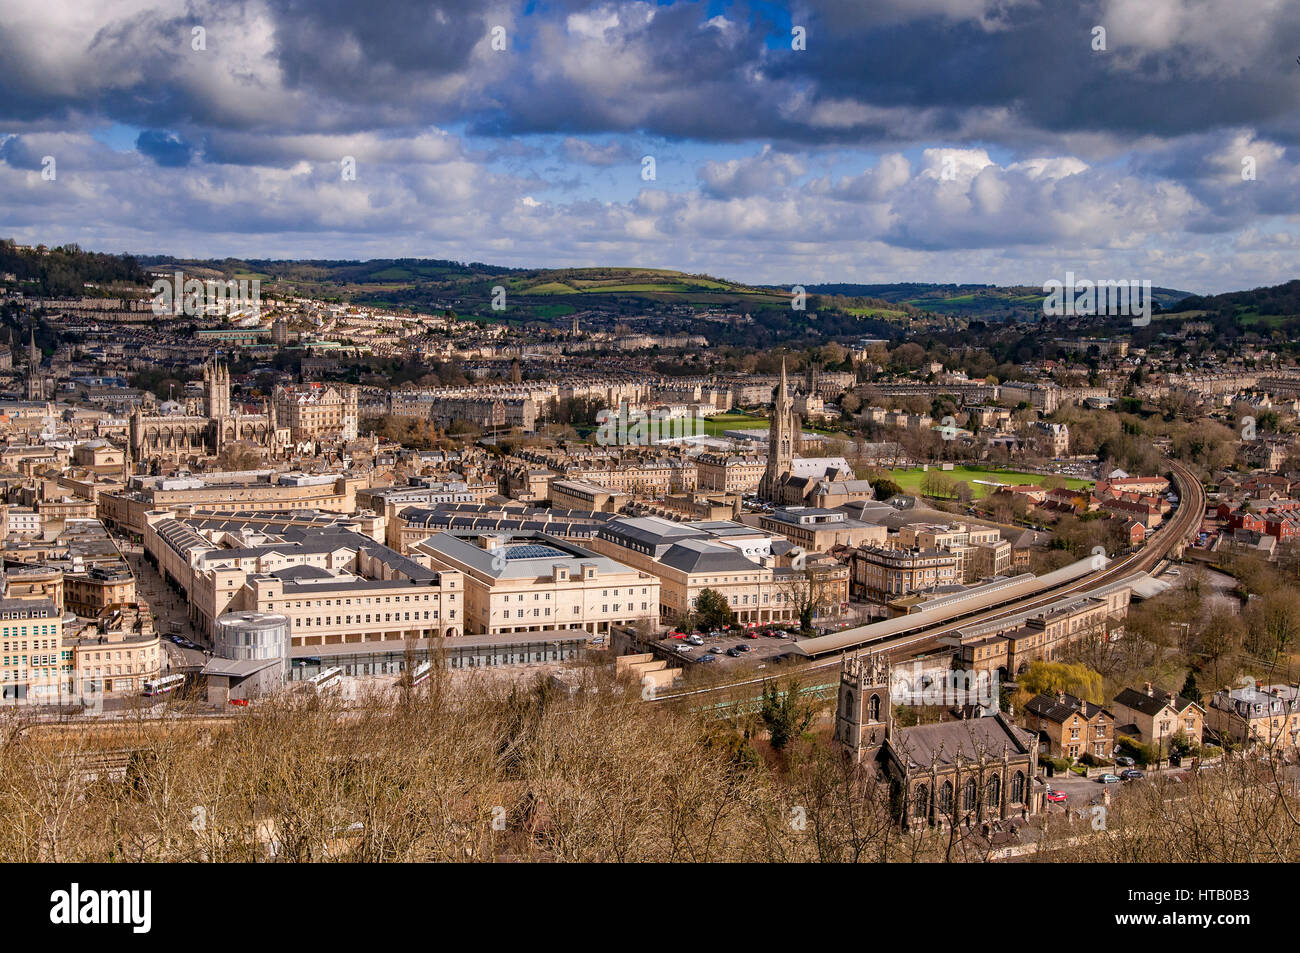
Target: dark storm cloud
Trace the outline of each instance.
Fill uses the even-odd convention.
[[[475,0],[279,0],[233,5],[197,0],[182,10],[146,7],[98,25],[88,42],[59,41],[57,56],[41,55],[25,23],[0,23],[0,117],[25,123],[87,114],[146,128],[204,127],[293,132],[376,130],[416,124],[466,122],[471,132],[488,135],[632,133],[706,141],[766,140],[789,144],[873,145],[942,140],[996,142],[1015,148],[1062,133],[1170,137],[1249,123],[1295,142],[1300,112],[1300,17],[1282,15],[1263,0],[1241,0],[1234,24],[1217,31],[1203,19],[1224,7],[1199,0],[1161,0],[1146,14],[1129,0],[1074,4],[980,0],[828,0],[796,7],[791,20],[807,30],[807,50],[790,50],[790,23],[766,4],[731,3],[714,13],[706,4],[570,3],[486,8]],[[489,53],[487,39],[494,25],[508,30],[508,51]],[[1091,29],[1108,24],[1108,50],[1091,49]],[[205,28],[207,51],[190,50],[191,29]]]
[[[267,6],[274,20],[274,55],[288,87],[306,89],[325,96],[350,100],[396,96],[411,93],[411,82],[418,78],[445,78],[467,70],[473,48],[490,33],[484,5],[476,0],[438,0],[364,0],[270,0]]]

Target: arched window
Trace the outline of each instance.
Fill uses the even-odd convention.
[[[974,778],[969,778],[965,783],[963,790],[962,807],[963,811],[971,811],[975,810],[977,803],[977,786]]]
[[[1025,797],[1025,777],[1022,771],[1017,771],[1012,779],[1011,788],[1011,801],[1019,803],[1024,801]]]
[[[845,697],[845,711],[847,716],[854,717],[854,696],[852,690],[846,690]]]
[[[929,812],[929,793],[926,785],[920,784],[914,789],[913,800],[913,814],[915,817],[922,818],[927,816]]]
[[[953,808],[953,800],[954,790],[951,781],[944,781],[940,788],[939,797],[939,812],[946,814],[951,813]]]
[[[987,806],[994,809],[1000,808],[1000,777],[995,775],[990,778],[986,788]]]
[[[880,699],[878,695],[873,694],[870,699],[868,705],[868,719],[872,721],[880,721]]]

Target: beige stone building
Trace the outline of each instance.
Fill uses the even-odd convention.
[[[469,540],[441,532],[415,545],[415,554],[428,556],[432,567],[455,571],[464,578],[467,634],[499,634],[560,629],[581,629],[594,634],[608,633],[612,625],[659,624],[660,580],[655,576],[565,540],[543,534],[485,535]]]
[[[549,493],[551,505],[560,509],[598,512],[617,513],[631,500],[630,495],[624,491],[583,480],[557,479],[550,483]]]
[[[1022,726],[1047,738],[1050,754],[1056,758],[1077,759],[1086,754],[1098,759],[1110,759],[1114,752],[1115,716],[1102,707],[1064,692],[1051,695],[1039,694],[1026,704],[1022,717]]]
[[[291,438],[295,443],[326,438],[353,440],[357,438],[358,412],[357,389],[351,385],[312,382],[304,384],[293,384],[277,387],[273,393],[272,401],[278,425],[289,429]]]
[[[765,458],[757,455],[734,455],[705,453],[696,458],[698,478],[698,489],[702,492],[745,493],[755,493],[764,474]]]
[[[56,697],[66,681],[62,629],[62,614],[52,601],[41,599],[0,599],[0,693],[5,701],[27,700],[33,693]],[[69,650],[65,660],[70,664],[72,655]]]
[[[1145,744],[1151,744],[1167,751],[1170,738],[1180,733],[1186,736],[1192,745],[1201,745],[1207,711],[1200,705],[1176,694],[1153,687],[1148,681],[1141,690],[1126,688],[1115,697],[1112,704],[1118,726],[1118,733],[1133,737]]]
[[[130,490],[118,493],[100,493],[97,514],[107,524],[135,534],[143,533],[147,513],[158,510],[191,508],[233,515],[301,510],[314,510],[350,514],[356,509],[356,491],[366,485],[366,477],[337,474],[311,475],[271,474],[237,474],[235,479],[218,479],[210,477],[146,478],[134,480]]]
[[[723,596],[739,623],[786,623],[798,621],[800,604],[809,599],[809,585],[818,604],[817,619],[837,617],[842,613],[847,591],[848,573],[844,566],[827,567],[811,560],[815,580],[810,584],[807,570],[797,570],[771,553],[771,536],[734,523],[678,523],[655,517],[620,518],[604,524],[590,543],[592,549],[654,576],[661,581],[661,615],[680,618],[693,610],[700,592],[708,588]]]
[[[464,632],[463,584],[457,572],[434,570],[354,530],[341,526],[272,528],[258,521],[258,541],[251,544],[208,527],[210,521],[178,519],[167,513],[154,513],[145,527],[144,546],[163,574],[185,593],[191,618],[202,633],[212,636],[216,619],[227,612],[241,610],[281,614],[289,618],[292,646],[362,644],[457,636]]]
[[[1300,688],[1290,685],[1252,686],[1235,689],[1224,689],[1216,692],[1205,712],[1205,724],[1221,738],[1243,745],[1257,745],[1277,749],[1300,748]]]

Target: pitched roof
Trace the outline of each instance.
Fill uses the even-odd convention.
[[[1189,707],[1200,707],[1190,700],[1159,689],[1153,689],[1152,695],[1127,687],[1114,698],[1114,703],[1141,712],[1146,715],[1153,716],[1168,706],[1180,714]]]
[[[1061,695],[1041,693],[1029,701],[1025,706],[1026,710],[1051,721],[1061,723],[1076,714],[1083,716],[1086,720],[1090,720],[1100,713],[1112,717],[1110,712],[1100,706],[1067,693],[1061,693]]]
[[[1029,753],[1038,741],[1033,733],[1012,725],[1000,713],[992,716],[929,724],[897,729],[887,743],[891,753],[901,763],[914,768],[929,765],[933,759],[940,765],[954,764],[959,757],[966,761],[977,760],[981,749],[989,758],[1001,758],[1004,750],[1013,755]]]

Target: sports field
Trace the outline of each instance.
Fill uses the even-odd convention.
[[[938,470],[937,466],[930,469],[955,482],[964,481],[970,484],[974,497],[979,498],[991,494],[997,487],[975,483],[976,479],[1013,485],[1028,484],[1041,484],[1048,475],[988,468],[957,466],[951,471]],[[921,493],[921,484],[926,474],[920,467],[890,470],[891,477],[906,493],[917,495]],[[1090,481],[1066,478],[1065,483],[1071,490],[1092,486]]]

